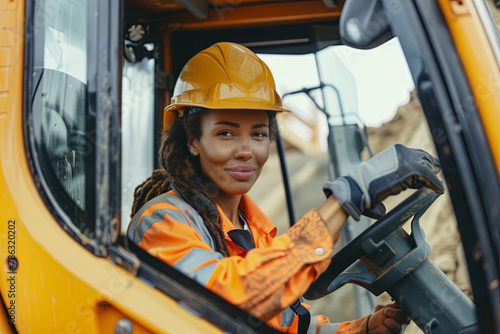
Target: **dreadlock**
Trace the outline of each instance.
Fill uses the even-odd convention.
[[[226,245],[223,231],[221,227],[221,218],[218,212],[214,198],[218,191],[218,187],[202,173],[199,158],[191,155],[187,146],[187,136],[197,139],[201,137],[201,119],[209,111],[202,111],[183,117],[173,119],[169,125],[168,130],[164,131],[161,140],[159,152],[159,161],[160,169],[153,171],[152,175],[137,187],[134,192],[134,201],[132,206],[131,219],[144,204],[155,197],[170,190],[172,183],[176,188],[182,197],[200,214],[216,245],[218,251],[227,257],[229,253]],[[269,136],[271,141],[275,140],[277,133],[277,125],[274,113],[268,112],[270,124],[270,132]]]

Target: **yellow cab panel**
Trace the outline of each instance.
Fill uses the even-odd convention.
[[[103,81],[114,87],[113,94],[119,85],[117,77],[106,76],[87,80],[87,69],[99,63],[96,59],[88,66],[87,61],[91,56],[87,49],[87,35],[98,37],[100,32],[89,30],[88,13],[100,13],[93,23],[102,18],[116,17],[116,33],[119,26],[121,3],[103,4],[98,1],[54,1],[30,2],[8,0],[1,3],[2,29],[0,34],[1,78],[2,167],[1,188],[3,193],[1,215],[6,227],[1,231],[2,258],[2,281],[0,288],[7,316],[1,326],[2,332],[37,333],[107,333],[111,331],[141,333],[218,333],[223,331],[212,323],[232,324],[232,328],[245,327],[236,323],[237,316],[218,315],[211,323],[200,317],[196,305],[203,295],[187,293],[190,282],[186,285],[174,280],[162,280],[160,272],[141,279],[136,277],[146,266],[139,267],[139,260],[135,257],[111,256],[124,252],[118,246],[111,253],[108,247],[117,234],[118,212],[105,213],[114,208],[108,196],[101,193],[102,203],[90,203],[99,196],[94,183],[105,184],[94,176],[96,160],[108,162],[107,149],[96,153],[99,141],[95,124],[105,124],[118,133],[118,125],[109,123],[108,115],[96,122],[95,118],[88,120],[88,106],[96,102],[101,110],[109,110],[117,104],[101,94],[96,100],[88,99],[86,94],[96,96],[91,87],[101,89]],[[41,109],[33,110],[31,126],[23,115],[23,109],[30,113],[33,105]],[[92,44],[95,58],[101,52],[108,55],[108,50]],[[205,303],[205,313],[214,307],[209,303]],[[175,292],[172,298],[159,290]],[[113,55],[118,59],[119,52],[116,44]],[[107,41],[100,40],[101,46],[108,47]],[[155,279],[163,281],[160,288]],[[94,76],[100,71],[94,67]],[[239,317],[248,317],[242,311]],[[102,92],[110,93],[107,86]],[[112,147],[120,147],[117,141]],[[116,159],[116,151],[110,159]],[[72,111],[64,113],[65,107]]]
[[[162,109],[169,101],[174,82],[183,65],[192,55],[215,42],[227,40],[246,44],[256,52],[291,54],[313,53],[332,45],[343,43],[339,34],[339,20],[345,1],[326,0],[284,1],[154,1],[0,0],[0,251],[2,259],[0,289],[4,312],[0,320],[0,332],[5,333],[171,333],[274,332],[265,325],[129,243],[121,232],[129,220],[130,195],[139,181],[132,178],[134,170],[123,170],[123,162],[143,158],[147,168],[154,169],[157,133],[162,129]],[[487,8],[473,0],[401,1],[379,0],[391,15],[387,15],[391,36],[397,36],[407,59],[447,180],[466,256],[472,288],[478,308],[479,329],[484,333],[500,331],[498,223],[500,202],[500,136],[496,128],[500,121],[500,78],[498,32],[489,25]],[[134,133],[134,127],[124,128],[122,120],[143,122],[147,115],[150,133]],[[135,152],[127,145],[134,140],[144,144],[144,152]],[[144,58],[152,60],[147,65],[135,67],[129,65]],[[132,110],[139,97],[145,110]]]

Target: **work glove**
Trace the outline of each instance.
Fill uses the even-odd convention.
[[[396,333],[403,333],[409,323],[411,319],[403,312],[397,303],[393,303],[388,305],[377,305],[372,311],[368,318],[366,329],[366,334],[375,333],[385,333],[389,334]]]
[[[417,189],[425,185],[439,193],[444,193],[444,186],[436,174],[440,171],[439,160],[422,150],[409,148],[400,144],[396,144],[379,153],[350,172],[346,176],[340,177],[332,182],[326,182],[323,186],[323,190],[327,199],[331,194],[337,199],[347,213],[359,222],[361,214],[377,219],[385,215],[385,208],[381,201],[390,195],[397,194],[408,188]]]
[[[410,321],[410,319],[401,309],[397,303],[393,303],[388,305],[377,305],[368,316],[352,321],[342,327],[343,331],[341,332],[360,334],[378,334],[382,333],[387,334],[399,334],[404,333],[405,330]],[[320,333],[329,333],[328,323],[320,327]]]

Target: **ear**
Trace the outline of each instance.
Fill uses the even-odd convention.
[[[198,148],[197,150],[198,142],[194,137],[188,135],[187,138],[187,146],[189,151],[193,156],[197,156],[199,153]]]

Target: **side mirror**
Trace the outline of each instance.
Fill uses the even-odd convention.
[[[387,14],[379,0],[346,0],[344,7],[343,7],[339,23],[340,27],[340,36],[344,43],[349,46],[360,49],[370,49],[378,46],[393,38],[387,18]]]

